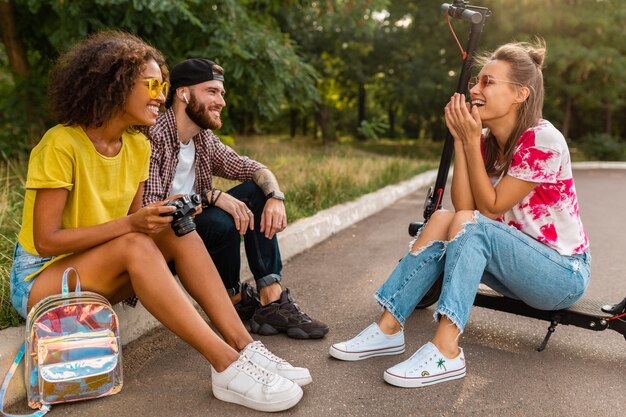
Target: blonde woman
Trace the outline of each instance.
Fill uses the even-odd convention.
[[[388,383],[402,387],[421,387],[464,377],[466,373],[465,355],[458,343],[469,317],[478,286],[482,282],[505,295],[521,300],[537,309],[554,310],[569,307],[581,297],[589,282],[590,264],[589,243],[581,221],[567,144],[561,133],[542,116],[544,93],[542,69],[546,46],[539,42],[535,45],[523,43],[506,44],[481,59],[482,70],[470,83],[471,105],[461,94],[454,94],[445,108],[446,123],[454,138],[455,166],[452,183],[452,199],[455,211],[436,211],[411,245],[409,251],[374,296],[384,309],[380,318],[352,339],[330,346],[330,355],[341,360],[360,360],[375,356],[402,354],[405,349],[403,326],[416,305],[443,271],[444,277],[442,291],[434,315],[438,323],[433,338],[406,360],[386,370],[383,376]]]

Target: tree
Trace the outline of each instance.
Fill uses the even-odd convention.
[[[604,131],[609,134],[626,136],[624,127],[614,125],[614,115],[625,111],[626,85],[626,46],[623,41],[626,36],[626,2],[619,0],[560,0],[484,1],[495,10],[493,21],[494,26],[489,32],[488,45],[492,46],[515,39],[529,40],[538,35],[546,40],[548,50],[544,72],[546,89],[546,114],[561,124],[561,129],[566,137],[579,138],[589,132]]]
[[[272,6],[272,2],[222,0],[208,2],[199,0],[132,0],[81,0],[60,2],[56,0],[0,0],[2,18],[15,26],[2,24],[3,42],[7,55],[14,53],[17,38],[23,41],[22,56],[27,56],[23,71],[12,57],[10,68],[14,84],[6,83],[0,87],[9,91],[0,100],[0,110],[8,115],[7,120],[0,122],[0,133],[8,124],[27,126],[26,122],[19,123],[20,114],[35,114],[49,126],[50,121],[45,118],[45,96],[48,69],[59,53],[90,33],[105,29],[116,29],[131,32],[152,43],[166,55],[170,66],[185,58],[202,56],[212,58],[226,69],[228,111],[233,115],[229,120],[227,111],[225,128],[253,131],[257,119],[268,120],[278,114],[287,98],[296,95],[302,105],[314,102],[318,97],[315,85],[317,75],[312,67],[303,61],[289,38],[282,33],[268,10],[263,10],[258,4]],[[25,84],[33,87],[29,93],[37,107],[36,112],[25,112],[26,103],[15,99],[21,70]],[[14,128],[8,140],[15,141],[15,135],[24,140],[28,135],[24,130],[16,133]],[[39,139],[40,133],[30,136],[31,143]],[[13,36],[3,36],[13,28]]]
[[[365,87],[374,75],[368,57],[373,49],[373,38],[376,27],[380,24],[371,16],[386,5],[388,1],[378,0],[330,0],[311,3],[299,2],[293,7],[281,9],[277,14],[277,18],[283,31],[289,34],[299,46],[306,60],[316,69],[320,76],[317,86],[321,94],[321,101],[317,103],[315,110],[316,120],[322,132],[322,138],[325,143],[336,140],[335,118],[343,113],[345,109],[361,109],[350,131],[355,132],[360,122],[364,119],[365,99]]]

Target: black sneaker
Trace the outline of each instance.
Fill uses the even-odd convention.
[[[237,313],[242,321],[242,322],[246,322],[247,320],[251,319],[255,312],[260,306],[259,296],[257,290],[252,286],[246,283],[243,283],[240,291],[241,295],[241,299],[238,303],[234,305]]]
[[[287,336],[298,339],[312,339],[321,338],[327,333],[329,329],[327,325],[317,320],[312,319],[300,310],[299,306],[295,303],[289,293],[288,288],[282,292],[279,300],[264,306],[259,306],[250,321],[250,324],[252,332],[263,335],[272,335],[281,332],[287,333]]]

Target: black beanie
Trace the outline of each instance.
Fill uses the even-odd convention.
[[[173,101],[173,97],[177,88],[187,86],[195,85],[206,81],[213,80],[224,81],[223,75],[218,73],[214,73],[212,69],[215,64],[213,61],[202,58],[193,58],[182,62],[173,67],[170,74],[170,82],[171,86],[169,95],[166,101],[166,107],[170,107]]]

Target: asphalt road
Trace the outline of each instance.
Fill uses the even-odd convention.
[[[547,331],[547,322],[476,307],[473,311],[462,341],[466,354],[468,373],[465,379],[420,389],[403,389],[390,386],[383,381],[382,374],[386,368],[406,358],[431,337],[434,327],[432,317],[433,307],[415,312],[406,325],[407,352],[401,356],[376,358],[354,363],[340,362],[327,355],[329,344],[351,337],[378,317],[380,310],[371,296],[408,249],[407,222],[420,219],[424,195],[422,191],[353,226],[291,260],[284,268],[284,280],[305,312],[330,324],[331,330],[324,340],[310,341],[292,340],[283,335],[260,338],[271,350],[295,364],[310,368],[314,381],[306,387],[303,401],[283,415],[301,416],[626,416],[626,339],[614,331],[594,332],[568,326],[559,326],[544,352],[535,351]],[[209,366],[201,356],[166,330],[161,329],[124,348],[125,384],[121,394],[103,399],[53,407],[52,416],[246,416],[263,414],[216,400],[211,394]],[[624,215],[626,208],[626,170],[579,171],[575,175],[583,220],[591,241],[593,258],[592,277],[588,295],[614,303],[626,297]],[[11,411],[27,411],[15,406]]]

